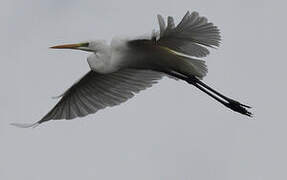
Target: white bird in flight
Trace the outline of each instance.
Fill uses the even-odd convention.
[[[114,106],[124,102],[135,95],[134,94],[151,86],[166,75],[173,78],[183,80],[199,89],[220,103],[234,111],[249,116],[253,115],[246,109],[251,107],[240,103],[219,93],[201,81],[203,77],[207,75],[207,67],[204,61],[201,59],[209,54],[207,47],[211,48],[218,47],[221,39],[219,29],[211,23],[204,17],[199,16],[197,12],[187,13],[176,27],[173,18],[169,15],[166,25],[162,16],[158,14],[159,32],[153,32],[150,37],[134,39],[113,38],[110,44],[100,40],[86,42],[75,44],[69,44],[50,47],[56,49],[70,49],[88,51],[92,53],[87,59],[89,65],[91,70],[61,95],[58,103],[38,122],[31,124],[20,124],[14,123],[14,125],[21,127],[30,127],[38,125],[49,120],[72,119],[94,113],[101,109],[110,106]]]

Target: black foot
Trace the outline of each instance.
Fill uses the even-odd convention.
[[[252,113],[247,110],[247,109],[251,108],[251,107],[240,103],[234,100],[230,99],[229,98],[228,103],[225,104],[225,106],[233,110],[234,111],[235,111],[244,115],[246,115],[250,117],[252,117]]]

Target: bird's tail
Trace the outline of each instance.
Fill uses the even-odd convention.
[[[207,66],[203,60],[194,59],[187,57],[179,57],[182,59],[183,63],[182,68],[181,66],[181,71],[184,70],[185,74],[188,75],[192,75],[198,77],[200,79],[201,79],[205,76],[206,76],[208,71]]]
[[[206,64],[204,60],[197,59],[178,52],[173,50],[166,47],[161,46],[161,49],[163,49],[167,52],[172,55],[171,59],[173,59],[173,70],[181,74],[183,74],[187,76],[194,76],[200,79],[207,75],[208,69]]]

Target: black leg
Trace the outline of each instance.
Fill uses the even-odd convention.
[[[239,102],[225,96],[215,90],[204,83],[194,76],[188,77],[185,76],[174,72],[164,72],[169,75],[185,81],[190,84],[194,85],[194,86],[208,95],[217,101],[230,109],[234,111],[251,117],[253,115],[245,108],[250,108],[252,107],[239,103]]]
[[[209,90],[217,95],[222,98],[231,103],[235,103],[239,104],[244,107],[248,108],[252,108],[251,107],[240,103],[234,100],[223,95],[210,87],[195,77],[194,76],[189,78],[191,79],[205,88]]]

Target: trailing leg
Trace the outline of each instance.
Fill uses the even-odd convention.
[[[251,117],[253,115],[246,109],[251,107],[240,103],[240,102],[234,100],[223,95],[207,85],[194,76],[192,76],[188,77],[174,72],[164,72],[169,75],[185,81],[190,84],[194,85],[197,88],[211,97],[228,108],[234,111]]]

